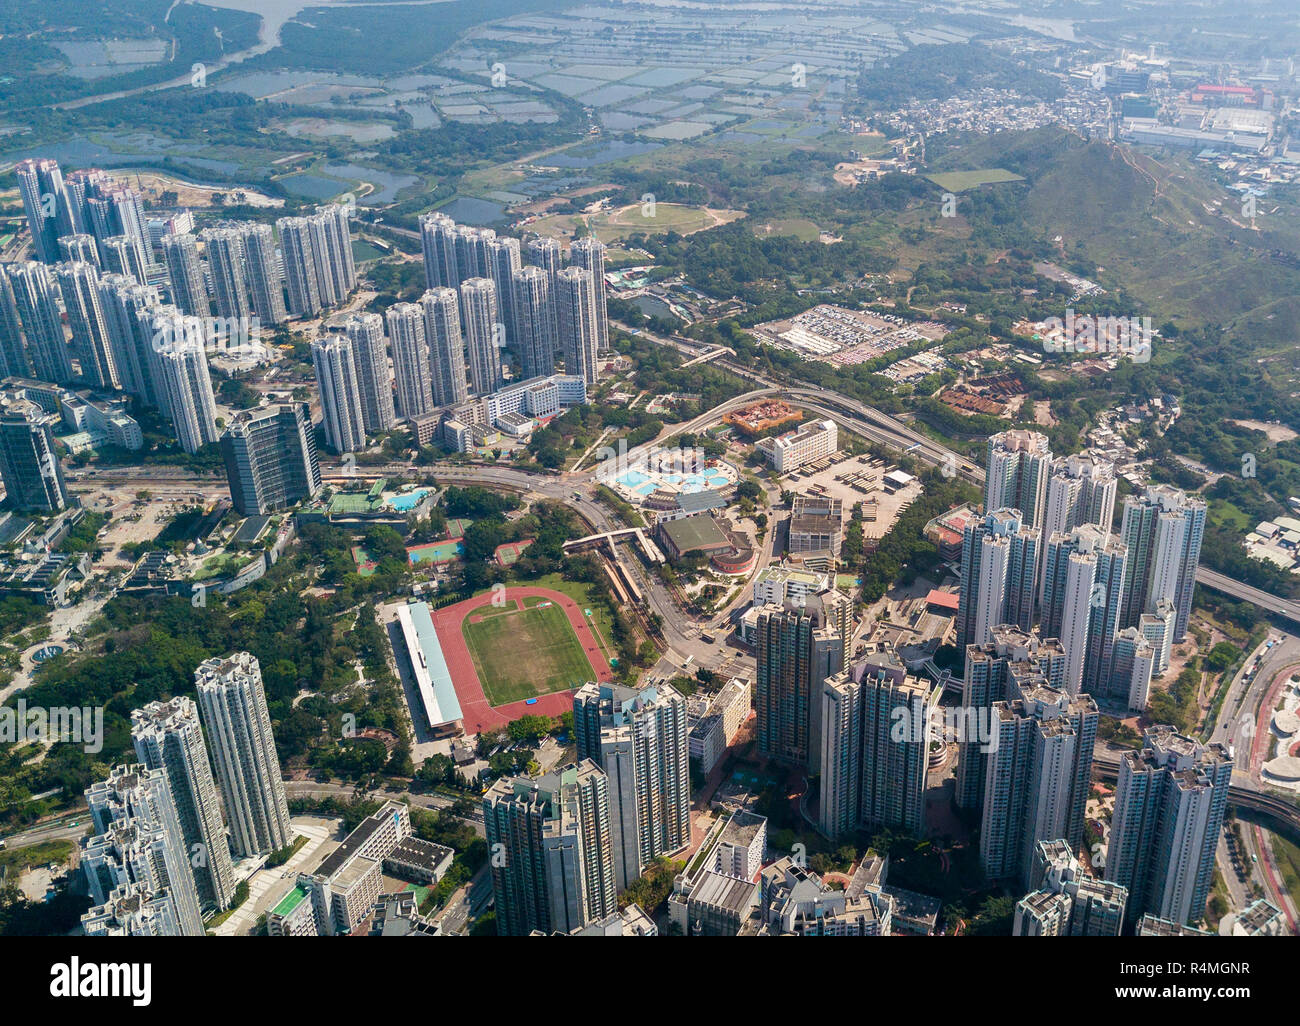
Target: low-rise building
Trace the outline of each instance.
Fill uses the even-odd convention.
[[[787,857],[765,868],[760,875],[761,897],[760,915],[767,931],[772,935],[815,936],[890,936],[893,900],[883,890],[875,874],[881,863],[865,858],[843,890],[832,889],[816,874]]]
[[[268,935],[273,937],[288,936],[319,936],[310,888],[300,883],[296,883],[293,887],[274,907],[267,915],[267,927]]]
[[[785,474],[805,465],[829,457],[838,450],[838,429],[834,421],[828,419],[811,423],[799,429],[778,436],[761,439],[754,447],[778,474]]]
[[[679,561],[688,554],[698,554],[708,557],[733,549],[733,541],[717,520],[710,516],[694,516],[659,524],[656,529],[657,536],[662,545],[669,560],[675,562]]]
[[[1287,934],[1286,922],[1280,909],[1266,899],[1258,898],[1242,911],[1225,917],[1227,932],[1232,936],[1282,936]],[[1225,932],[1223,923],[1219,933]]]
[[[353,932],[363,923],[380,895],[383,865],[403,840],[412,836],[408,807],[396,801],[390,801],[366,819],[331,853],[314,873],[299,875],[297,883],[310,894],[317,933],[321,935],[345,935]]]

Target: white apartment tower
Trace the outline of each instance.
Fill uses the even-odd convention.
[[[344,336],[333,335],[320,337],[311,344],[312,359],[318,381],[327,444],[337,453],[351,453],[365,448],[366,441],[361,393],[351,340]]]
[[[1122,616],[1122,626],[1137,626],[1142,613],[1154,613],[1160,600],[1171,602],[1176,610],[1172,642],[1181,642],[1186,635],[1206,521],[1207,506],[1204,500],[1167,485],[1148,485],[1144,496],[1130,496],[1125,499],[1121,535],[1129,550],[1129,568],[1126,578],[1126,596]]]
[[[554,372],[555,330],[555,314],[551,278],[545,270],[536,266],[526,266],[515,272],[512,279],[515,324],[512,341],[523,368],[523,379],[548,375]]]
[[[555,302],[557,313],[558,343],[565,360],[566,373],[583,377],[589,389],[595,386],[597,375],[598,326],[595,321],[595,298],[593,280],[590,272],[580,267],[567,267],[557,273],[555,283]]]
[[[99,288],[99,272],[93,264],[77,262],[56,265],[55,270],[68,318],[74,349],[78,356],[83,377],[99,388],[120,389],[122,385],[116,364],[107,320],[103,310]]]
[[[157,310],[151,321],[156,333],[166,331],[167,343],[156,350],[154,357],[162,398],[160,405],[170,418],[182,448],[188,453],[193,453],[203,446],[218,442],[221,434],[216,425],[217,410],[200,326],[196,320],[182,315],[173,306]]]
[[[162,248],[169,279],[172,302],[188,315],[207,318],[210,314],[209,302],[196,240],[192,234],[172,234],[162,237]]]
[[[425,323],[425,335],[429,348],[432,391],[435,406],[447,406],[463,402],[468,397],[458,295],[454,288],[435,288],[425,292],[420,301]]]
[[[988,512],[1002,508],[1021,509],[1025,526],[1033,528],[1042,527],[1046,503],[1048,478],[1051,472],[1052,457],[1047,437],[1041,433],[1015,429],[991,436],[988,441],[986,482],[984,492],[984,510]]]
[[[115,767],[107,780],[92,785],[85,793],[95,834],[83,841],[81,864],[94,906],[85,914],[92,922],[102,917],[104,908],[121,888],[133,888],[163,909],[161,936],[202,936],[204,931],[199,900],[181,827],[163,772],[138,765]]]
[[[598,349],[603,350],[608,349],[609,343],[605,272],[606,246],[593,235],[573,242],[570,249],[570,257],[573,265],[584,268],[590,273],[593,284],[593,319],[596,326],[596,340]]]
[[[426,340],[424,313],[420,306],[412,303],[398,303],[390,307],[386,312],[389,339],[391,344],[396,391],[396,412],[400,417],[409,418],[431,412],[434,408],[430,379],[429,350]]]
[[[166,702],[154,702],[132,712],[132,738],[137,757],[148,770],[162,770],[178,818],[200,902],[219,911],[230,907],[236,887],[220,803],[196,706],[189,697],[175,697]]]
[[[1019,509],[1005,508],[994,510],[968,523],[964,531],[958,616],[958,647],[963,650],[970,644],[981,645],[987,643],[992,628],[1004,624],[1014,624],[1027,631],[1032,625],[1040,533],[1026,525]]]
[[[578,760],[590,759],[605,772],[608,782],[612,843],[616,883],[620,891],[633,882],[659,857],[679,851],[690,843],[690,794],[689,745],[686,700],[666,682],[640,688],[589,682],[574,694],[574,726]]]
[[[284,282],[276,252],[272,226],[263,223],[249,222],[240,225],[246,261],[246,275],[250,292],[252,311],[263,325],[273,325],[281,323],[289,317],[284,300]]]
[[[199,236],[204,243],[217,313],[219,317],[245,324],[251,315],[245,266],[243,232],[237,227],[206,228]]]
[[[361,399],[364,428],[367,434],[375,434],[391,430],[396,422],[393,392],[393,376],[390,368],[383,319],[376,313],[362,313],[351,316],[344,324],[344,330],[352,345]]]
[[[470,382],[475,395],[484,396],[496,392],[502,385],[501,349],[499,333],[504,334],[497,326],[505,323],[498,306],[499,291],[493,280],[485,278],[470,278],[460,285],[460,295],[469,359]]]
[[[17,311],[28,343],[28,352],[34,372],[38,379],[61,384],[70,382],[74,376],[58,303],[59,289],[54,273],[47,265],[32,261],[7,266]]]
[[[238,652],[225,659],[213,658],[201,663],[195,673],[198,704],[212,744],[212,753],[237,854],[244,856],[276,851],[293,840],[288,809],[258,661],[248,652]]]
[[[1172,726],[1163,725],[1147,728],[1141,752],[1126,752],[1121,761],[1105,869],[1106,878],[1129,888],[1128,917],[1133,921],[1147,912],[1176,923],[1195,925],[1203,918],[1215,868],[1215,856],[1228,795],[1233,759],[1227,748],[1217,743],[1206,745],[1177,733]]]
[[[1120,540],[1094,525],[1086,524],[1067,533],[1057,533],[1048,542],[1045,556],[1041,631],[1046,637],[1059,637],[1068,655],[1065,689],[1073,696],[1083,690],[1105,693],[1108,689],[1112,645],[1115,633],[1120,629],[1120,613],[1123,601],[1128,549]]]

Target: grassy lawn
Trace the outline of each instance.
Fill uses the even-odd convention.
[[[43,866],[50,863],[59,863],[66,862],[73,852],[73,843],[65,840],[54,840],[0,852],[0,867],[16,872],[28,866]]]
[[[1300,847],[1275,833],[1272,838],[1272,846],[1284,884],[1294,902],[1300,903]]]
[[[571,236],[579,223],[585,222],[600,240],[608,244],[616,243],[636,233],[652,235],[674,231],[680,234],[687,234],[731,221],[744,216],[743,212],[728,210],[710,212],[696,206],[660,202],[653,206],[653,216],[644,216],[642,204],[633,204],[615,211],[594,215],[552,214],[538,219],[531,227],[540,234],[559,238]]]
[[[475,622],[473,612],[463,627],[464,636],[489,703],[497,706],[579,686],[594,677],[594,672],[563,610],[557,604],[541,608],[535,606],[487,617]]]
[[[817,241],[820,236],[820,230],[817,224],[807,219],[789,218],[778,219],[753,226],[754,235],[761,237],[792,236],[802,242],[810,242]]]
[[[1023,177],[1000,167],[981,170],[945,172],[926,176],[932,182],[942,188],[952,192],[961,192],[989,184],[1019,181],[1024,181]]]
[[[554,590],[573,599],[585,615],[587,610],[591,610],[593,615],[585,618],[593,626],[598,642],[607,660],[618,655],[612,644],[612,623],[604,603],[594,602],[589,586],[585,583],[565,580],[558,574],[549,574],[534,580],[524,581],[512,581],[510,585],[516,585]]]
[[[1236,505],[1221,499],[1211,499],[1209,505],[1209,515],[1212,521],[1220,526],[1237,530],[1243,533],[1253,530],[1255,523]]]

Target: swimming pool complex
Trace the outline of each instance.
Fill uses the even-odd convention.
[[[707,490],[721,491],[733,486],[739,478],[733,467],[721,460],[700,461],[697,469],[683,470],[665,459],[656,467],[653,458],[649,463],[625,470],[607,481],[612,488],[630,501],[637,502],[643,501],[656,491],[672,494],[689,494]]]

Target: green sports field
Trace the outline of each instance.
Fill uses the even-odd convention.
[[[954,192],[961,192],[991,184],[1024,181],[1022,176],[1001,168],[991,168],[982,170],[960,171],[932,174],[926,177],[941,188]]]
[[[594,678],[594,672],[563,610],[557,605],[539,607],[535,605],[523,610],[515,608],[500,610],[484,607],[471,613],[462,626],[463,634],[488,701],[493,707],[572,688]]]

